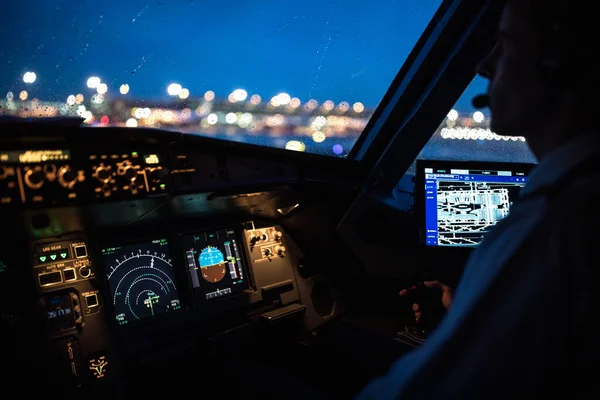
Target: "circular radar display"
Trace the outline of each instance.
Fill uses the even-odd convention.
[[[198,258],[202,276],[204,280],[213,283],[221,281],[224,277],[226,273],[226,263],[222,252],[214,246],[208,246],[202,250]]]
[[[178,293],[174,282],[173,271],[170,258],[166,247],[154,245],[155,246],[131,246],[113,249],[114,251],[108,255],[114,261],[107,266],[108,279],[117,320],[121,324],[134,320],[138,320],[155,316],[179,308]]]

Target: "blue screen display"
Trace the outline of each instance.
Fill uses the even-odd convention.
[[[509,214],[512,204],[527,181],[526,171],[522,168],[497,170],[481,169],[434,168],[424,165],[425,189],[425,244],[429,246],[458,246],[465,247],[478,245],[483,239],[486,233]]]

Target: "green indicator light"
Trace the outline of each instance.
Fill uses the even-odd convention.
[[[164,184],[160,184],[160,188],[163,189],[166,187],[166,184],[162,183]]]
[[[65,259],[67,257],[67,253],[60,253],[61,258]]]
[[[138,152],[132,152],[133,157],[134,156],[137,156],[138,154]]]
[[[56,260],[57,256],[56,254],[51,254],[50,257],[52,260]]]
[[[40,256],[39,258],[42,263],[46,261],[47,257],[45,256]]]

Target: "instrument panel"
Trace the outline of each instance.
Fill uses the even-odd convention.
[[[77,234],[71,239],[56,241],[46,239],[32,243],[31,255],[33,276],[44,307],[62,317],[64,312],[52,309],[52,305],[62,304],[69,314],[81,317],[78,324],[68,324],[69,329],[83,326],[86,316],[104,310],[116,326],[140,326],[168,315],[178,315],[183,319],[196,317],[194,309],[204,315],[220,310],[225,304],[253,304],[261,302],[270,288],[277,289],[278,305],[285,305],[299,300],[292,260],[285,250],[282,228],[274,227],[245,229],[247,223],[223,228],[185,232],[170,232],[166,234],[132,234],[128,239],[100,236],[96,239]],[[259,267],[264,261],[269,264],[268,268]],[[61,328],[53,333],[61,333]],[[277,252],[270,249],[279,248]]]
[[[215,153],[208,150],[191,152],[188,148],[170,148],[168,143],[151,145],[122,143],[111,146],[101,145],[92,149],[86,142],[70,146],[15,150],[0,152],[0,210],[10,207],[33,208],[85,205],[201,192],[241,186],[296,182],[300,176],[295,164],[264,158]]]
[[[185,251],[188,270],[194,291],[199,292],[208,300],[228,295],[236,294],[248,288],[247,275],[242,256],[240,244],[236,230],[229,228],[216,230],[200,232],[183,236],[183,244]]]
[[[0,154],[0,205],[44,205],[49,206],[78,204],[112,200],[119,200],[166,194],[170,188],[169,169],[165,166],[166,156],[150,151],[143,152],[133,151],[106,152],[72,151],[64,149],[49,149],[12,151]]]
[[[20,360],[39,357],[17,322],[26,316],[36,328],[30,331],[51,350],[46,362],[56,366],[57,380],[78,387],[112,382],[122,367],[121,361],[144,360],[170,353],[169,347],[210,340],[229,331],[256,324],[271,327],[309,315],[311,325],[323,321],[304,305],[310,303],[309,284],[297,277],[297,264],[302,255],[281,227],[272,224],[277,211],[297,202],[290,191],[273,198],[264,188],[278,188],[301,181],[300,166],[289,154],[282,160],[266,151],[256,155],[202,138],[197,141],[203,146],[188,146],[194,140],[167,134],[155,138],[148,132],[115,131],[95,130],[91,135],[107,135],[105,141],[85,139],[83,129],[65,137],[39,135],[28,141],[17,138],[0,150],[0,214],[17,225],[17,235],[23,237],[1,243],[0,284],[11,301],[0,304],[1,321],[10,320],[11,324],[0,324],[0,332],[24,341],[14,349],[31,349],[31,357],[18,356]],[[35,300],[33,309],[25,309],[26,299]],[[17,252],[11,248],[20,242],[24,247]],[[251,222],[255,217],[267,222]],[[324,164],[340,161],[326,159]]]
[[[131,321],[145,319],[180,309],[180,304],[178,292],[175,282],[171,257],[167,239],[157,239],[149,241],[103,248],[101,251],[104,262],[112,302],[115,314],[115,318],[119,325],[123,325]]]

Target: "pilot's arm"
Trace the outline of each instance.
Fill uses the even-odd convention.
[[[594,239],[600,236],[590,227],[600,225],[600,217],[584,207],[562,208],[555,212],[531,213],[532,209],[543,209],[529,203],[503,221],[471,258],[446,317],[425,345],[396,362],[384,377],[375,380],[360,394],[359,399],[461,399],[519,398],[566,389],[579,390],[568,385],[577,367],[580,371],[597,353],[581,351],[589,342],[580,334],[591,304],[588,297],[594,278],[589,262],[594,259]]]

